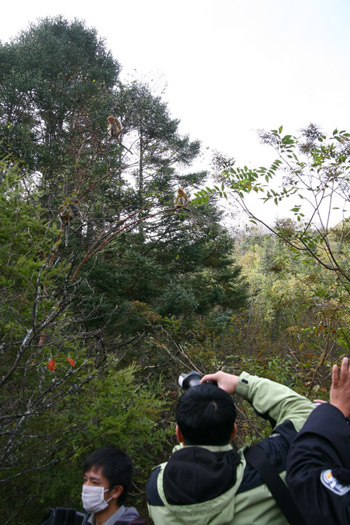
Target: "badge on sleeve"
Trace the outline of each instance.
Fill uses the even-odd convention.
[[[350,485],[344,485],[340,483],[337,479],[333,477],[332,472],[331,470],[323,470],[320,477],[322,483],[326,488],[334,493],[339,496],[342,496],[346,494],[346,493],[350,491]]]

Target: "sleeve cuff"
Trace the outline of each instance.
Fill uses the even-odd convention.
[[[249,373],[245,372],[242,372],[239,377],[239,378],[236,389],[236,393],[241,397],[245,399],[248,399],[249,379],[251,377]]]

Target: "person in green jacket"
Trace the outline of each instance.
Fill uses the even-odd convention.
[[[273,433],[259,443],[269,460],[284,480],[286,460],[290,444],[313,409],[313,403],[285,386],[244,372],[239,376],[218,372],[203,377],[200,384],[188,389],[179,399],[176,414],[176,434],[179,445],[175,447],[169,460],[154,469],[147,483],[147,498],[149,514],[155,525],[232,525],[284,525],[288,523],[269,490],[254,467],[245,460],[245,447],[238,450],[230,444],[236,434],[236,411],[231,394],[237,394],[251,403],[257,413],[272,423]],[[216,380],[217,386],[206,382]]]

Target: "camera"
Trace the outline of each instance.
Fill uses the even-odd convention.
[[[198,372],[196,371],[192,371],[188,373],[187,374],[183,373],[179,375],[178,382],[179,386],[185,390],[191,388],[200,384],[200,381],[203,376]],[[205,383],[213,384],[217,387],[217,382],[213,381],[208,381]]]

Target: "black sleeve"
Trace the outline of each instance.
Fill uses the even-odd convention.
[[[287,482],[292,494],[308,524],[315,525],[346,524],[350,523],[350,486],[339,482],[332,474],[332,469],[338,468],[345,469],[350,469],[350,426],[348,421],[338,409],[329,404],[322,404],[313,411],[291,446],[287,461]]]
[[[149,479],[148,480],[146,484],[147,503],[154,506],[164,506],[164,503],[160,497],[157,487],[157,481],[159,473],[161,469],[160,465],[159,467],[154,468]]]
[[[292,422],[290,421],[286,421],[277,426],[271,435],[258,443],[259,447],[263,449],[270,462],[278,473],[281,473],[286,470],[287,455],[290,446],[297,433]],[[241,493],[256,488],[264,483],[259,474],[253,465],[247,462],[244,472],[243,479],[237,493]]]

